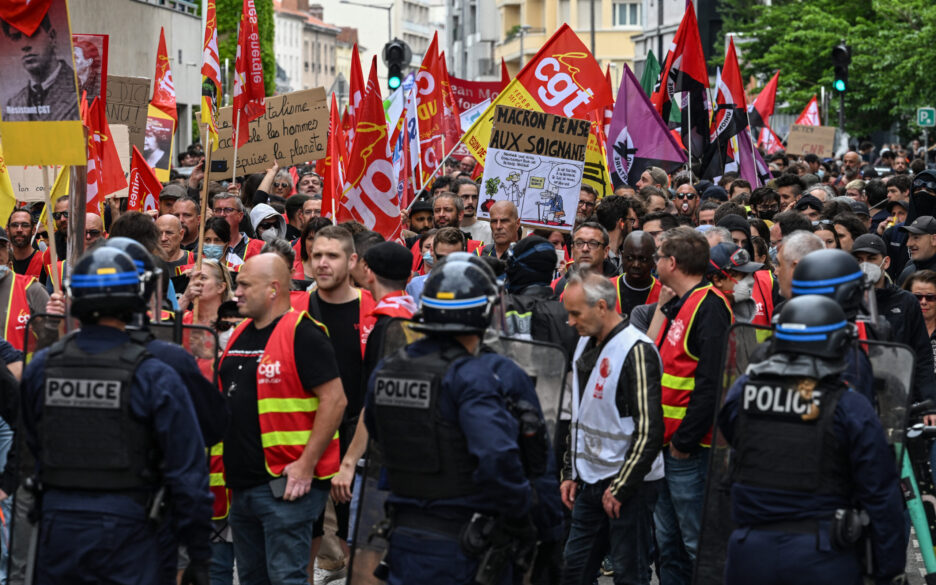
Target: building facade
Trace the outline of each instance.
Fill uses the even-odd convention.
[[[500,38],[499,19],[497,0],[447,0],[447,62],[449,73],[463,79],[478,81],[492,81],[500,79],[500,60],[495,58],[495,48]]]
[[[635,48],[635,72],[638,77],[642,74],[648,51],[652,50],[659,62],[663,63],[685,11],[685,0],[642,0],[642,6],[645,19],[642,34],[633,37]],[[696,11],[700,34],[700,40],[707,60],[712,56],[715,43],[721,30],[721,18],[718,12],[720,0],[692,0]],[[710,71],[710,76],[715,71]]]
[[[341,29],[336,26],[325,23],[323,19],[324,13],[321,5],[317,4],[310,5],[308,0],[275,0],[274,5],[274,21],[275,30],[274,51],[277,64],[278,76],[277,91],[282,93],[320,87],[329,88],[335,79],[337,69],[336,54],[337,39]]]

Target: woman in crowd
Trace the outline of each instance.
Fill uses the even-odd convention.
[[[936,271],[928,270],[921,270],[910,275],[904,283],[903,288],[911,292],[917,299],[920,304],[921,309],[933,349],[936,358]]]

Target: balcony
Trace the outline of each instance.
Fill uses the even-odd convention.
[[[196,17],[200,16],[200,3],[197,1],[183,0],[134,0],[143,3],[162,7]]]

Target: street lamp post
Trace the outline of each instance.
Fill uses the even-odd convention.
[[[524,41],[525,37],[527,33],[532,27],[529,25],[522,24],[524,25],[520,25],[520,68],[522,69],[525,64]]]
[[[340,0],[340,4],[345,4],[365,7],[367,8],[382,9],[387,11],[388,23],[388,42],[393,41],[391,12],[392,10],[393,4],[385,5],[376,5],[359,2],[355,2],[351,0]]]

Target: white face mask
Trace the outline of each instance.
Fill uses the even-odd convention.
[[[868,262],[861,262],[859,265],[862,271],[865,275],[869,283],[873,286],[880,280],[883,274],[883,269],[881,265]]]
[[[733,292],[734,301],[737,303],[752,299],[752,294],[754,282],[754,278],[753,274],[749,274],[742,279],[736,282]]]
[[[223,350],[226,348],[229,341],[233,333],[234,328],[229,328],[227,331],[219,332],[218,335],[219,348]]]

